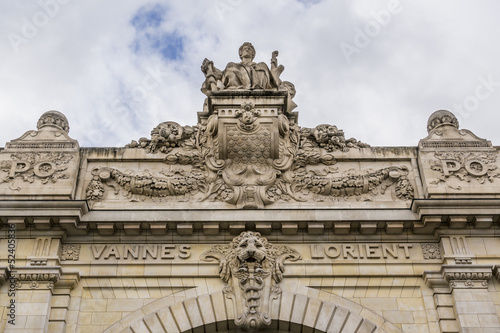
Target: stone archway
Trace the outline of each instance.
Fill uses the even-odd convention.
[[[283,292],[280,298],[273,303],[271,311],[271,325],[265,332],[316,332],[369,333],[401,332],[401,330],[375,313],[371,312],[372,321],[344,307],[300,294]],[[231,300],[226,298],[222,292],[218,292],[211,294],[207,294],[185,300],[168,306],[164,306],[141,317],[139,312],[130,315],[138,319],[132,322],[126,317],[103,332],[107,333],[120,332],[124,333],[161,332],[175,333],[190,332],[196,333],[213,332],[235,332],[239,329],[234,324],[235,315]]]

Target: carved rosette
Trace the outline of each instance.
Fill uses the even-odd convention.
[[[61,255],[60,257],[61,261],[75,261],[79,260],[80,251],[81,247],[80,245],[62,245]]]
[[[438,243],[422,243],[421,246],[423,254],[423,258],[427,260],[432,259],[442,259],[442,256],[440,246]]]
[[[235,323],[237,327],[247,330],[262,330],[271,324],[270,313],[270,304],[281,292],[279,284],[283,277],[285,259],[295,261],[301,259],[300,253],[287,246],[271,244],[257,232],[246,231],[242,233],[229,244],[213,246],[210,250],[202,254],[200,260],[209,261],[217,260],[219,264],[219,275],[226,284],[224,291],[227,298],[233,299],[236,316]]]

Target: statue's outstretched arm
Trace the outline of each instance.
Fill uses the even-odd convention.
[[[205,58],[201,66],[201,70],[204,74],[206,78],[205,82],[202,87],[202,90],[204,93],[208,91],[214,91],[218,90],[217,87],[217,82],[222,80],[222,76],[223,72],[215,67],[212,61]]]
[[[214,66],[213,61],[209,60],[210,59],[205,58],[201,66],[201,69],[207,78],[211,76],[213,76],[217,79],[221,79],[222,77],[222,71],[218,69]]]
[[[281,79],[279,77],[284,70],[285,69],[283,65],[278,65],[277,57],[280,53],[278,51],[274,51],[272,52],[271,65],[271,74],[276,87],[279,87],[281,83]]]

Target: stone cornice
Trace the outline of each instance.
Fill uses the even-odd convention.
[[[414,201],[411,208],[378,208],[351,209],[341,208],[315,209],[308,208],[298,209],[271,209],[243,210],[227,209],[221,210],[199,209],[183,209],[101,210],[97,209],[89,211],[86,201],[81,200],[53,201],[34,201],[22,200],[0,201],[0,221],[4,224],[15,224],[18,230],[33,228],[39,230],[63,229],[67,235],[87,235],[92,229],[103,235],[112,235],[121,230],[127,235],[138,235],[148,231],[158,236],[172,230],[180,235],[189,235],[198,230],[207,235],[216,235],[225,230],[234,235],[246,230],[255,230],[264,235],[278,229],[284,234],[290,235],[297,234],[301,229],[311,235],[317,235],[329,232],[337,235],[354,234],[359,233],[365,235],[378,233],[397,234],[410,231],[414,234],[434,235],[437,230],[473,228],[487,230],[497,224],[500,213],[500,199],[420,199]]]
[[[41,267],[18,267],[10,274],[15,278],[17,285],[17,289],[47,289],[52,290],[55,284],[59,279],[62,273],[61,267],[51,267],[47,266]]]
[[[89,212],[86,200],[0,200],[0,216],[26,216],[29,209],[30,214],[34,216],[53,216],[56,210],[58,216],[82,216]]]
[[[462,229],[472,227],[486,230],[497,223],[500,212],[500,199],[416,199],[410,208],[349,209],[343,208],[311,209],[306,207],[302,209],[278,209],[236,210],[185,209],[101,210],[89,210],[85,200],[57,200],[43,201],[14,200],[0,201],[0,220],[3,224],[14,223],[17,229],[33,228],[47,231],[54,227],[63,229],[69,235],[85,235],[92,229],[103,235],[112,235],[119,230],[123,230],[125,234],[137,235],[145,231],[155,234],[164,234],[169,230],[177,231],[180,235],[190,235],[197,229],[208,235],[219,234],[220,230],[228,230],[232,234],[238,234],[244,230],[253,229],[267,235],[274,229],[280,229],[283,234],[295,234],[301,229],[312,235],[324,234],[329,231],[339,235],[352,233],[371,234],[377,233],[398,234],[411,230],[415,234],[434,234],[435,230]]]
[[[468,198],[466,199],[414,199],[411,206],[411,209],[417,216],[419,218],[425,215],[475,215],[479,214],[484,215],[500,215],[500,199],[476,198]]]
[[[63,288],[67,288],[72,289],[77,286],[80,280],[80,276],[79,272],[64,272],[60,266],[42,266],[44,267],[36,266],[33,267],[29,266],[24,267],[17,267],[10,275],[16,280],[17,288],[24,289],[44,289]]]

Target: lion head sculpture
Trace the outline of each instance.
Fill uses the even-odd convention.
[[[218,245],[214,246],[208,251],[202,254],[201,259],[207,261],[215,259],[219,261],[219,272],[221,279],[225,282],[229,282],[231,275],[236,273],[241,267],[252,263],[271,273],[274,281],[279,284],[283,276],[284,268],[283,262],[287,259],[294,261],[301,259],[300,253],[284,245],[274,245],[270,243],[257,232],[245,231],[235,238],[227,245]]]
[[[266,245],[268,245],[266,239],[260,237],[260,234],[251,232],[244,232],[233,240],[232,244],[235,250],[236,256],[241,263],[246,262],[255,262],[261,264],[266,259],[267,253]]]

